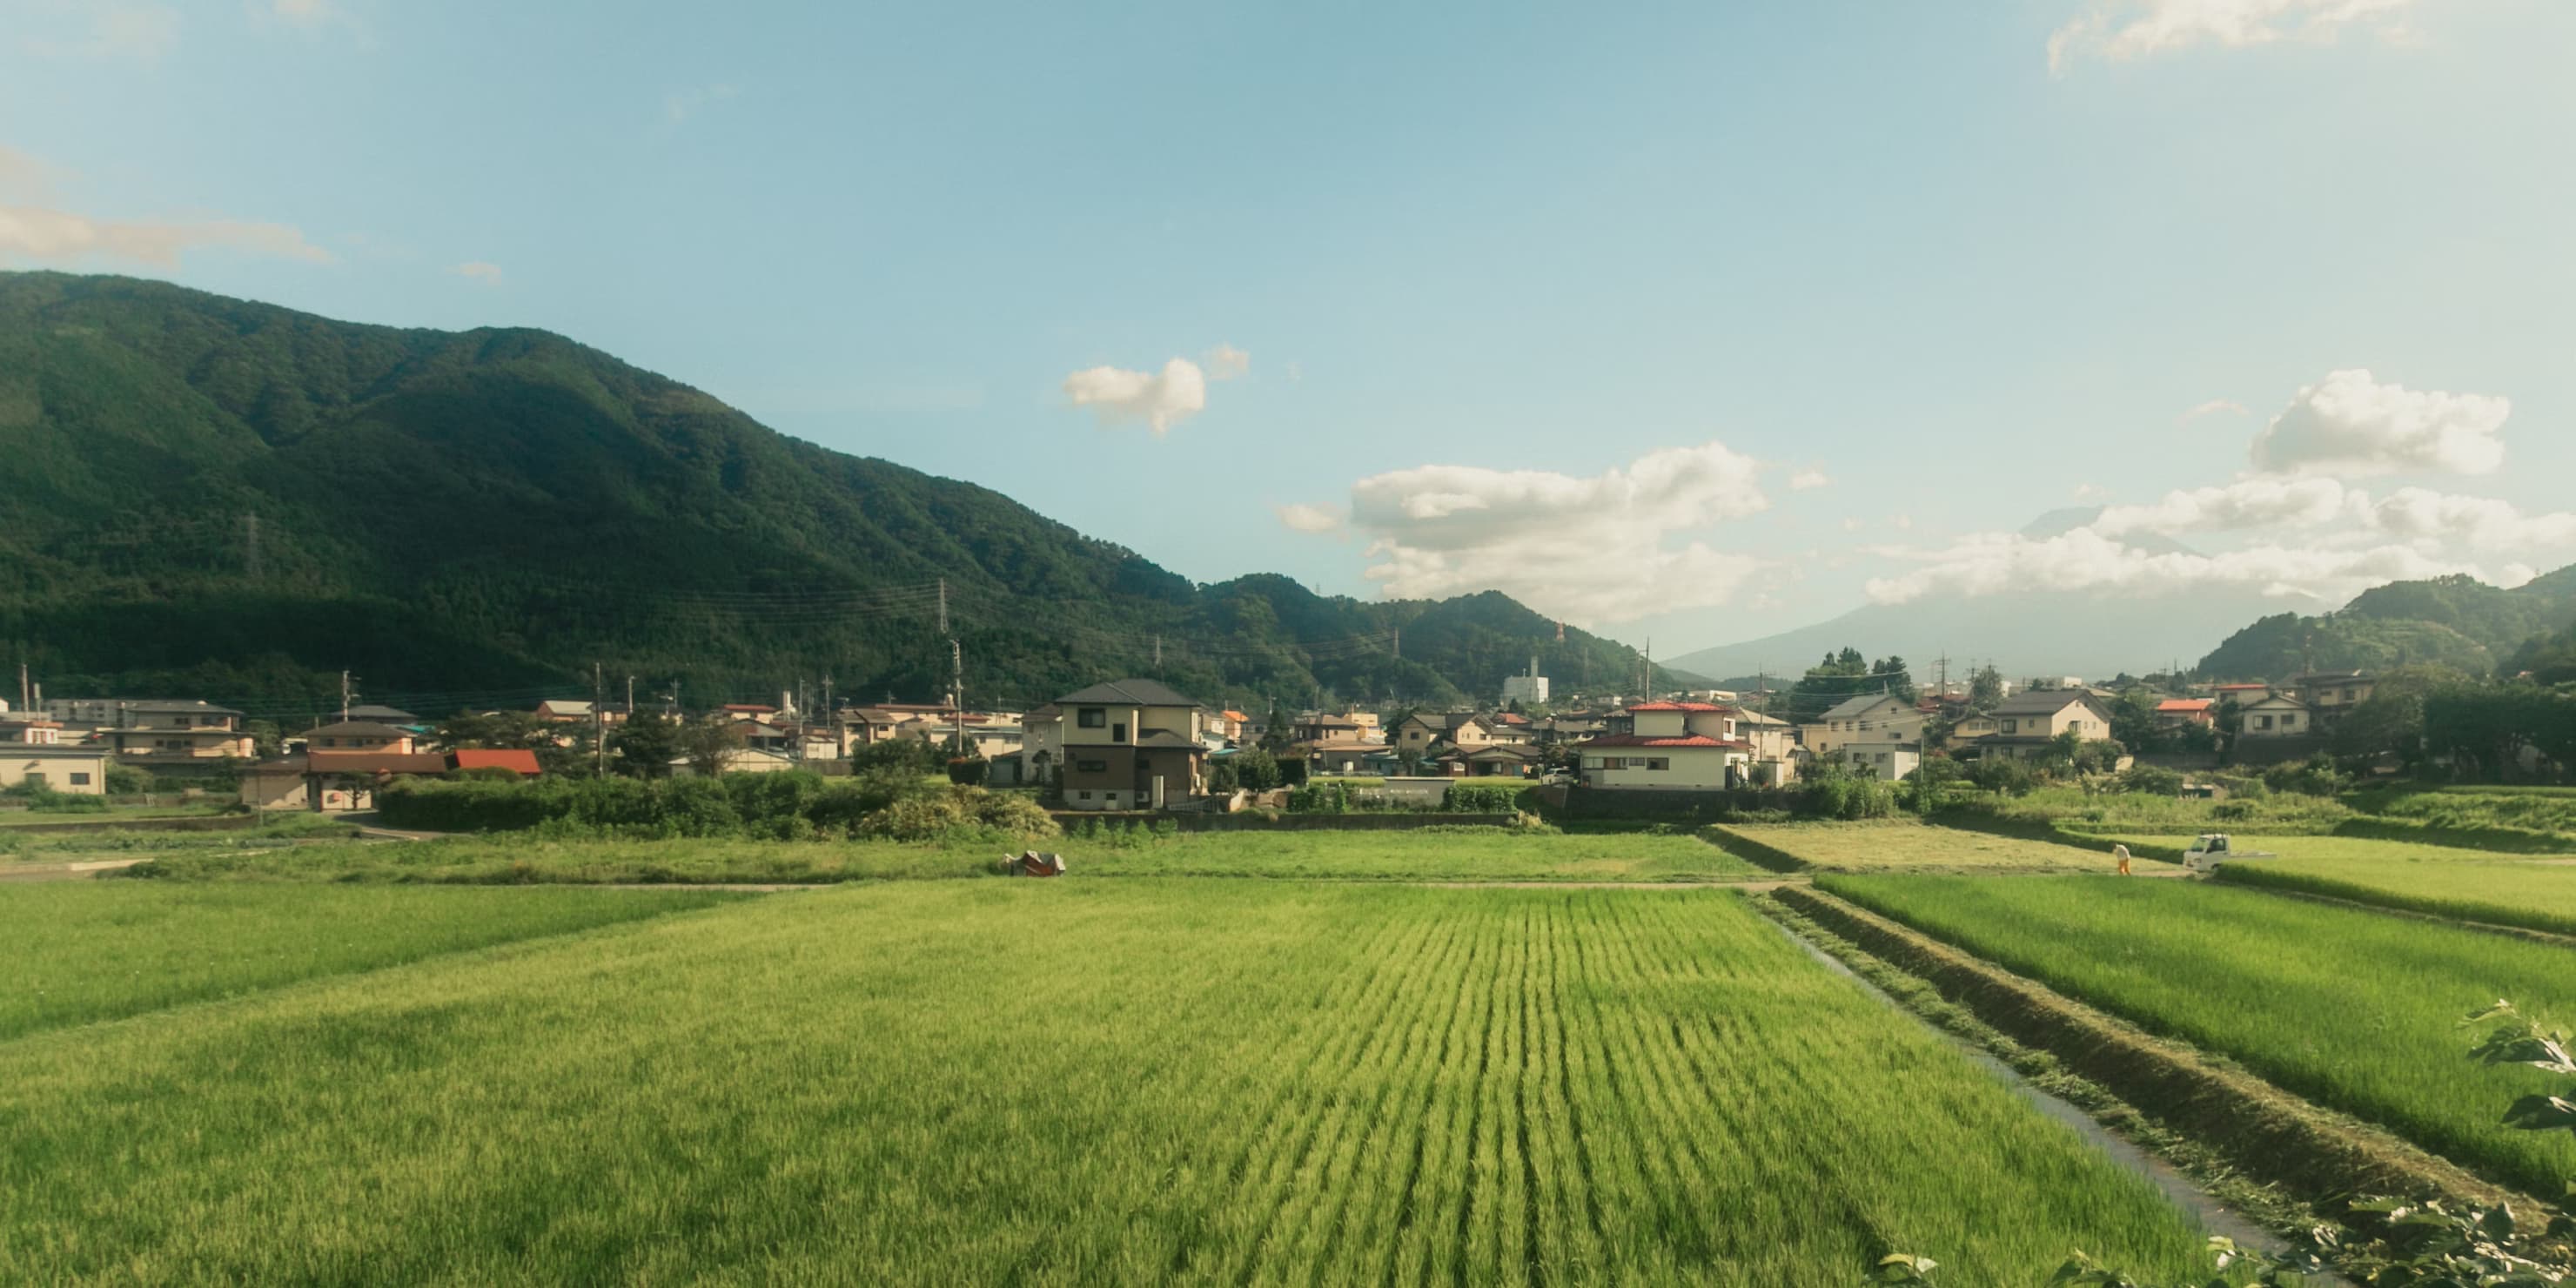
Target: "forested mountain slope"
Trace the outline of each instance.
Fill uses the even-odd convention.
[[[133,279],[5,272],[0,287],[0,639],[55,692],[176,693],[276,711],[311,708],[352,668],[370,694],[428,711],[588,693],[594,662],[617,691],[632,673],[642,694],[679,684],[687,701],[750,696],[830,674],[842,696],[927,698],[945,690],[952,657],[937,627],[941,582],[964,659],[968,701],[1034,702],[1114,673],[1154,674],[1212,701],[1310,700],[1319,692],[1438,701],[1491,692],[1535,650],[1552,674],[1610,682],[1636,673],[1631,649],[1555,625],[1496,593],[1438,602],[1320,598],[1275,575],[1200,587],[1127,549],[1088,538],[990,490],[787,438],[697,391],[553,334],[516,328],[453,333],[357,325]]]
[[[2539,637],[2566,630],[2576,619],[2576,565],[2507,591],[2462,575],[2393,583],[2368,590],[2337,612],[2313,616],[2286,613],[2265,617],[2236,632],[2200,662],[2200,672],[2218,679],[2284,681],[2306,669],[2378,669],[2407,664],[2437,663],[2482,676],[2509,664]]]

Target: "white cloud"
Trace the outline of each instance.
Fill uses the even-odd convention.
[[[282,224],[221,220],[188,221],[100,220],[66,211],[36,207],[0,205],[0,263],[21,259],[38,263],[123,262],[165,268],[177,266],[184,251],[201,246],[222,246],[252,253],[313,262],[331,262],[331,253],[308,242],[299,230]]]
[[[6,17],[20,32],[14,43],[19,50],[36,57],[61,60],[158,62],[172,51],[178,42],[182,20],[177,9],[158,3],[66,3],[61,0],[36,0],[11,7]]]
[[[2090,0],[2083,12],[2051,33],[2046,47],[2051,72],[2062,75],[2080,57],[2125,61],[2206,45],[2238,48],[2286,41],[2331,42],[2344,28],[2359,28],[2391,41],[2403,41],[2409,34],[2403,19],[2415,0]]]
[[[2010,590],[2115,591],[2132,595],[2176,594],[2221,585],[2261,588],[2265,593],[2336,601],[2375,584],[2479,570],[2471,561],[2430,556],[2411,545],[2391,544],[2354,550],[2261,546],[2214,555],[2185,552],[2147,553],[2085,528],[2044,539],[2001,533],[1976,535],[1939,551],[1877,551],[1882,555],[1919,561],[1920,566],[1897,576],[1869,580],[1865,590],[1874,603],[1901,604],[1939,593],[1978,596]]]
[[[2481,551],[2509,550],[2514,552],[2576,548],[2576,513],[2525,514],[2504,500],[2438,493],[2424,488],[2406,487],[2369,506],[2365,518],[2370,529],[2392,536],[2453,544]],[[2354,494],[2357,501],[2368,502],[2361,493]]]
[[[1292,530],[1304,533],[1325,533],[1342,529],[1344,516],[1332,507],[1300,503],[1277,506],[1277,514],[1283,524]]]
[[[463,277],[488,285],[496,285],[505,279],[504,271],[497,265],[487,261],[469,261],[452,266],[446,270],[447,274]]]
[[[1075,372],[1064,379],[1063,391],[1075,406],[1091,406],[1103,425],[1126,421],[1144,421],[1158,436],[1206,407],[1206,375],[1196,363],[1175,356],[1156,374],[1105,366]]]
[[[1831,483],[1831,478],[1820,469],[1809,468],[1792,474],[1787,482],[1792,491],[1805,491],[1823,488]]]
[[[2367,499],[2329,478],[2288,479],[2267,477],[2244,480],[2224,486],[2171,491],[2158,503],[2109,506],[2088,527],[2102,535],[2116,538],[2139,532],[2179,535],[2197,531],[2230,530],[2271,526],[2318,526],[2351,516],[2350,503]]]
[[[0,199],[42,200],[48,196],[60,175],[59,171],[32,155],[0,144]]]
[[[1241,377],[1249,372],[1251,357],[1249,352],[1221,343],[1204,354],[1202,360],[1206,378],[1211,381],[1225,381]]]
[[[2249,417],[2253,414],[2249,408],[2235,401],[2226,399],[2213,399],[2199,404],[2187,410],[2177,418],[2177,424],[2186,424],[2205,417],[2223,414]]]
[[[687,120],[713,105],[739,96],[739,89],[731,84],[717,83],[674,92],[665,96],[664,107],[667,122],[676,125]]]
[[[2254,439],[2251,456],[2257,470],[2276,473],[2329,472],[2347,476],[2423,470],[2481,475],[2501,466],[2504,447],[2497,433],[2512,411],[2509,399],[2499,396],[2412,391],[2395,384],[2378,384],[2366,368],[2334,371],[2317,384],[2304,388]]]
[[[1768,565],[1762,559],[1711,548],[1687,535],[1719,522],[1761,512],[1769,504],[1759,485],[1760,463],[1715,443],[1661,450],[1593,477],[1468,466],[1426,466],[1365,477],[1352,486],[1351,526],[1370,537],[1368,576],[1395,597],[1435,597],[1498,589],[1551,616],[1587,625],[1628,621],[1663,611],[1726,604],[1746,578]]]
[[[2107,499],[2111,494],[2108,488],[2089,482],[2079,484],[2072,490],[2071,495],[2077,502],[2091,502]]]

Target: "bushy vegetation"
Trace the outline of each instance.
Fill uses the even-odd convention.
[[[2368,813],[2452,829],[2511,828],[2576,838],[2576,788],[2530,787],[2526,788],[2454,787],[2435,789],[2404,787],[2368,792],[2357,798],[2357,804]]]
[[[1804,823],[1781,825],[1729,824],[1708,829],[1718,844],[1751,857],[1767,854],[1774,869],[1806,867],[1827,871],[2110,871],[2109,842],[2085,850],[2048,841],[1928,825],[1909,818],[1848,824]]]
[[[2387,1128],[2447,1158],[2528,1193],[2554,1193],[2576,1169],[2576,1139],[2496,1132],[2496,1106],[2557,1088],[2528,1068],[2464,1068],[2458,1046],[2458,1017],[2502,994],[2547,1015],[2576,1008],[2576,977],[2566,948],[2200,882],[2100,879],[2003,881],[1952,877],[1828,875],[1818,885],[2149,1029],[2232,1058],[2285,1089]]]
[[[828,778],[802,770],[659,780],[542,778],[521,782],[400,778],[378,794],[379,811],[389,827],[442,832],[535,831],[550,837],[749,837],[778,840],[882,839],[927,841],[956,831],[1012,840],[1053,836],[1059,831],[1043,809],[1026,796],[928,779],[899,769],[881,769],[845,778]]]
[[[2013,1283],[2078,1246],[2141,1272],[2178,1275],[2203,1265],[2200,1232],[2155,1191],[1915,1023],[1834,976],[1734,900],[1717,896],[1151,882],[999,881],[905,885],[763,899],[638,926],[257,995],[58,1039],[0,1043],[0,1110],[16,1165],[0,1171],[0,1281],[55,1284],[161,1276],[224,1283],[777,1281],[1499,1283],[1573,1266],[1604,1282],[1856,1283],[1897,1235],[1940,1251],[1961,1283]]]

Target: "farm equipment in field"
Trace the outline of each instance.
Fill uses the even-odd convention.
[[[1065,875],[1066,866],[1060,854],[1025,851],[1017,857],[1005,856],[1004,862],[1006,867],[1013,875],[1035,877],[1051,877]]]
[[[2279,858],[2277,853],[2262,851],[2248,851],[2235,848],[2229,835],[2222,833],[2200,834],[2184,855],[2184,866],[2189,871],[2202,874],[2213,871],[2224,863],[2245,860]]]

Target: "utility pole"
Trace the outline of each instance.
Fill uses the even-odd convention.
[[[1162,637],[1158,634],[1153,637],[1153,666],[1156,677],[1160,679],[1162,672]]]
[[[345,669],[340,673],[341,707],[341,723],[347,723],[349,719],[349,711],[353,694],[353,678],[350,672]]]
[[[259,516],[255,513],[248,513],[244,515],[246,544],[246,571],[249,579],[256,583],[262,579]]]
[[[593,707],[595,770],[595,777],[604,777],[605,740],[604,735],[604,680],[601,665],[594,661],[594,694]]]
[[[951,717],[952,732],[957,744],[955,752],[962,755],[963,747],[962,724],[962,648],[952,637],[950,641],[952,654]]]
[[[1394,660],[1401,662],[1401,628],[1397,627],[1392,629],[1392,651]]]
[[[938,581],[938,630],[944,637],[950,634],[947,591],[944,577]]]
[[[634,691],[635,677],[631,673],[626,679],[626,698],[623,716],[627,721],[632,721],[634,714]]]
[[[23,659],[19,667],[20,695],[20,710],[31,712],[32,704],[29,669],[27,664]]]

